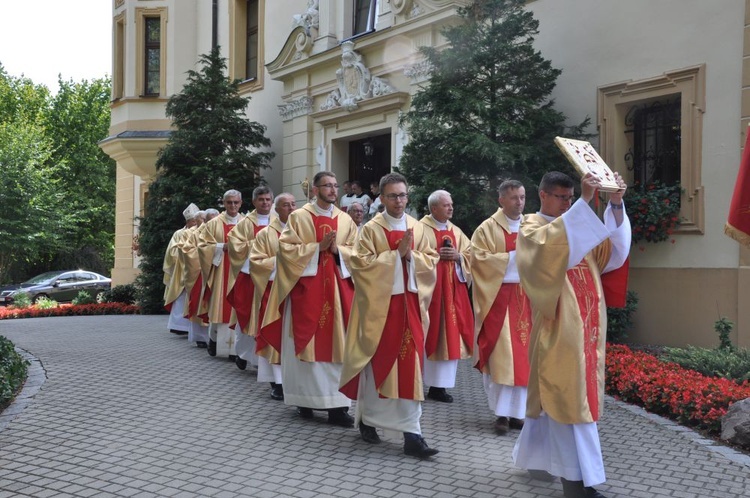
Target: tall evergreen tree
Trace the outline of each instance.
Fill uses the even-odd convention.
[[[471,231],[497,208],[497,188],[504,179],[518,179],[526,185],[528,209],[534,209],[539,205],[535,187],[545,172],[551,169],[573,172],[552,141],[558,135],[581,137],[589,119],[572,128],[565,129],[565,116],[554,109],[550,96],[560,72],[532,46],[539,27],[531,12],[524,10],[525,0],[478,0],[466,7],[457,9],[462,22],[442,30],[449,46],[442,50],[427,46],[420,49],[432,68],[430,82],[413,97],[411,110],[401,120],[410,133],[410,142],[405,146],[400,165],[413,188],[412,198],[420,212],[425,210],[427,195],[438,188],[451,191],[455,206],[453,222]]]
[[[157,175],[149,187],[146,214],[141,220],[139,242],[142,258],[137,283],[140,290],[140,301],[145,313],[157,313],[163,311],[162,263],[165,249],[174,231],[185,224],[181,212],[191,201],[204,209],[217,206],[222,194],[229,189],[236,189],[243,193],[243,198],[248,198],[255,187],[263,182],[260,170],[269,166],[274,153],[257,149],[270,147],[270,141],[265,135],[266,127],[246,118],[245,112],[250,99],[238,95],[239,80],[229,81],[226,76],[226,63],[218,47],[200,58],[200,71],[191,70],[182,92],[171,97],[166,107],[166,115],[173,120],[173,129],[167,144],[160,153],[156,163]]]

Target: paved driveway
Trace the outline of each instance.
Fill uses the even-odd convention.
[[[231,362],[214,358],[166,331],[166,316],[114,316],[46,318],[0,321],[0,333],[41,361],[22,399],[0,418],[0,496],[92,496],[331,497],[561,497],[560,484],[531,481],[524,472],[513,468],[510,456],[517,432],[501,438],[493,434],[493,417],[487,410],[479,374],[463,361],[453,404],[425,403],[422,424],[426,441],[442,452],[428,462],[404,456],[399,439],[371,447],[360,441],[357,430],[329,426],[322,415],[310,422],[298,419],[293,408],[268,398],[268,384],[258,384],[252,371],[239,371]],[[600,427],[608,480],[600,489],[609,497],[750,497],[750,459],[679,428],[609,399]],[[32,385],[43,380],[47,377],[35,395]]]

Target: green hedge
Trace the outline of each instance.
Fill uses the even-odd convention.
[[[30,363],[17,354],[11,341],[0,335],[0,410],[8,406],[25,382],[27,375],[27,369]]]

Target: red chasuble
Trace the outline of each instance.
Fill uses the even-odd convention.
[[[256,336],[256,353],[260,354],[265,348],[269,345],[280,354],[282,350],[282,320],[277,320],[265,327],[261,326],[266,310],[271,288],[273,282],[269,280],[263,295],[261,299],[261,303],[258,316],[258,328]],[[274,229],[269,230],[278,238],[280,234]],[[283,316],[283,302],[279,309],[279,313]]]
[[[460,281],[455,269],[455,262],[440,259],[437,265],[437,279],[429,311],[430,323],[427,335],[425,347],[427,358],[431,359],[437,348],[440,337],[441,325],[444,329],[448,358],[434,358],[438,360],[454,360],[461,359],[461,340],[465,344],[470,353],[473,346],[474,317],[469,297],[467,284]],[[452,247],[458,247],[454,233],[449,230],[434,230],[438,248],[447,246],[445,240],[449,240]]]
[[[585,258],[581,263],[567,271],[567,277],[571,284],[577,299],[581,320],[583,324],[586,391],[592,418],[595,422],[599,417],[599,405],[597,375],[597,368],[598,356],[597,347],[599,335],[599,299],[595,283]]]
[[[333,361],[333,339],[337,293],[337,287],[344,320],[344,327],[347,326],[353,298],[353,282],[341,279],[336,267],[336,258],[329,250],[319,253],[317,275],[300,278],[289,295],[292,307],[292,327],[295,345],[295,353],[298,357],[314,337],[315,339],[315,361],[328,362]],[[316,231],[316,241],[320,242],[327,233],[337,230],[337,218],[311,215]]]
[[[189,293],[188,313],[184,318],[192,318],[197,316],[200,303],[201,292],[203,287],[203,281],[202,274],[199,273],[196,281]]]
[[[240,271],[237,276],[232,290],[227,295],[227,301],[235,310],[238,325],[240,326],[240,330],[245,330],[249,323],[252,309],[254,290],[254,285],[251,276]],[[254,236],[266,226],[253,225]],[[227,267],[231,266],[227,263]]]
[[[510,330],[514,376],[514,386],[527,386],[529,374],[529,356],[528,352],[531,336],[531,322],[532,318],[530,302],[519,283],[503,283],[492,306],[487,315],[477,336],[478,360],[475,367],[481,371],[487,364],[500,336],[507,316]],[[510,252],[516,249],[517,233],[508,233],[504,231],[506,251]]]
[[[414,387],[414,376],[421,372],[424,353],[424,337],[417,293],[407,291],[408,283],[407,262],[403,260],[403,269],[404,293],[391,296],[386,320],[380,342],[372,358],[371,363],[376,388],[380,387],[393,368],[395,363],[398,376],[399,398],[411,400],[415,398]],[[391,250],[396,250],[406,231],[386,231],[387,239]],[[419,369],[416,368],[419,361]]]

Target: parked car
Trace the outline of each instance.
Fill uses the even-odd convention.
[[[77,270],[57,271],[46,272],[18,285],[6,286],[0,292],[0,305],[11,305],[14,301],[14,296],[20,292],[28,293],[33,303],[39,299],[45,297],[61,302],[69,302],[76,298],[80,290],[85,290],[98,299],[107,290],[111,288],[111,279],[93,272]]]

